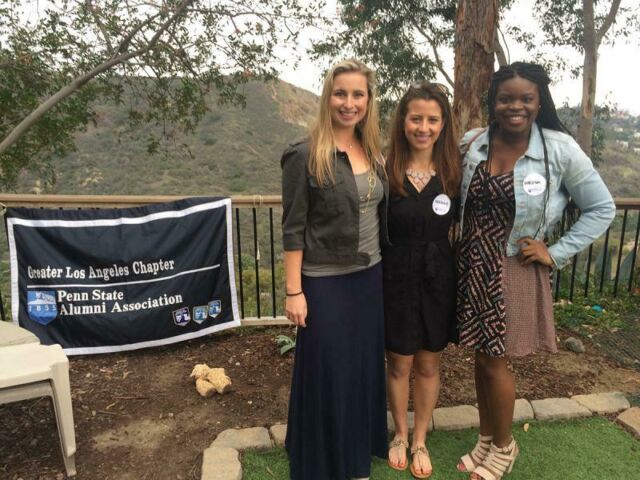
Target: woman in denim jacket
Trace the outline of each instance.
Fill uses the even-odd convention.
[[[518,62],[501,68],[493,76],[488,97],[489,129],[468,132],[461,143],[464,154],[461,193],[461,241],[457,263],[458,277],[458,298],[457,313],[460,344],[475,347],[475,379],[480,421],[480,435],[474,450],[462,457],[457,469],[472,473],[471,479],[495,480],[510,472],[519,450],[510,432],[515,400],[515,380],[508,366],[508,357],[525,355],[541,350],[556,352],[549,269],[566,265],[571,257],[586,247],[605,231],[615,215],[615,205],[609,192],[590,161],[560,122],[548,87],[549,77],[540,65]],[[570,196],[582,213],[575,224],[554,244],[547,247],[544,241],[545,234],[561,217]]]
[[[379,132],[373,72],[361,62],[349,60],[337,64],[328,73],[325,79],[317,120],[308,140],[292,144],[282,155],[283,215],[283,241],[286,284],[285,315],[295,324],[299,326],[291,391],[286,446],[290,462],[290,478],[296,480],[340,480],[369,477],[371,455],[386,456],[387,429],[384,366],[384,335],[380,241],[386,239],[385,206],[389,188],[380,159]]]

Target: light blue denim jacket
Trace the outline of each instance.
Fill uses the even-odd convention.
[[[540,241],[560,219],[570,196],[580,210],[580,216],[574,225],[554,244],[548,250],[557,268],[565,266],[574,255],[585,248],[605,232],[615,215],[615,205],[610,193],[590,160],[571,136],[554,130],[543,129],[548,155],[550,175],[550,189],[544,224],[535,238]],[[536,125],[531,130],[528,148],[524,155],[517,160],[513,171],[516,208],[514,222],[506,247],[506,256],[515,256],[519,250],[517,240],[527,236],[534,237],[542,219],[545,194],[529,195],[524,190],[523,181],[530,173],[537,173],[545,178],[544,153],[542,139]],[[461,142],[461,150],[466,152],[463,161],[463,176],[461,190],[461,233],[463,228],[464,208],[471,179],[479,163],[487,160],[488,146],[488,130],[475,129],[466,133]]]

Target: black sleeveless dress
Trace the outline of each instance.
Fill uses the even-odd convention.
[[[456,341],[456,325],[455,310],[456,288],[454,254],[447,237],[457,210],[458,200],[445,197],[439,176],[434,176],[420,193],[405,176],[404,186],[409,196],[390,195],[388,222],[391,245],[383,249],[383,278],[385,325],[385,349],[403,355],[413,355],[419,350],[438,352],[444,349],[449,342]],[[450,205],[446,208],[447,199]]]

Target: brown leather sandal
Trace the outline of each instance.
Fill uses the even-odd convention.
[[[414,478],[420,479],[424,479],[428,478],[432,475],[433,471],[431,469],[427,472],[423,473],[419,473],[414,466],[413,457],[419,454],[425,454],[430,461],[430,456],[428,451],[425,446],[421,445],[422,446],[416,446],[411,449],[412,459],[410,470]]]
[[[394,448],[402,447],[405,452],[405,460],[403,464],[399,465],[394,465],[391,461],[388,457],[388,465],[393,469],[400,471],[406,470],[408,464],[408,460],[406,455],[406,451],[409,447],[408,441],[401,438],[394,438],[389,444],[389,452]]]

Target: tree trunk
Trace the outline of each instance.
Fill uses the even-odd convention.
[[[595,97],[597,73],[597,46],[594,19],[594,9],[593,0],[583,0],[583,11],[584,33],[583,48],[584,46],[583,78],[582,97],[577,140],[582,149],[587,155],[591,155],[592,147],[593,121],[595,106]]]
[[[459,0],[456,19],[454,80],[454,103],[453,110],[454,116],[458,121],[461,134],[473,127],[482,126],[486,123],[484,105],[484,99],[490,83],[490,78],[494,71],[494,49],[498,20],[498,0]]]

